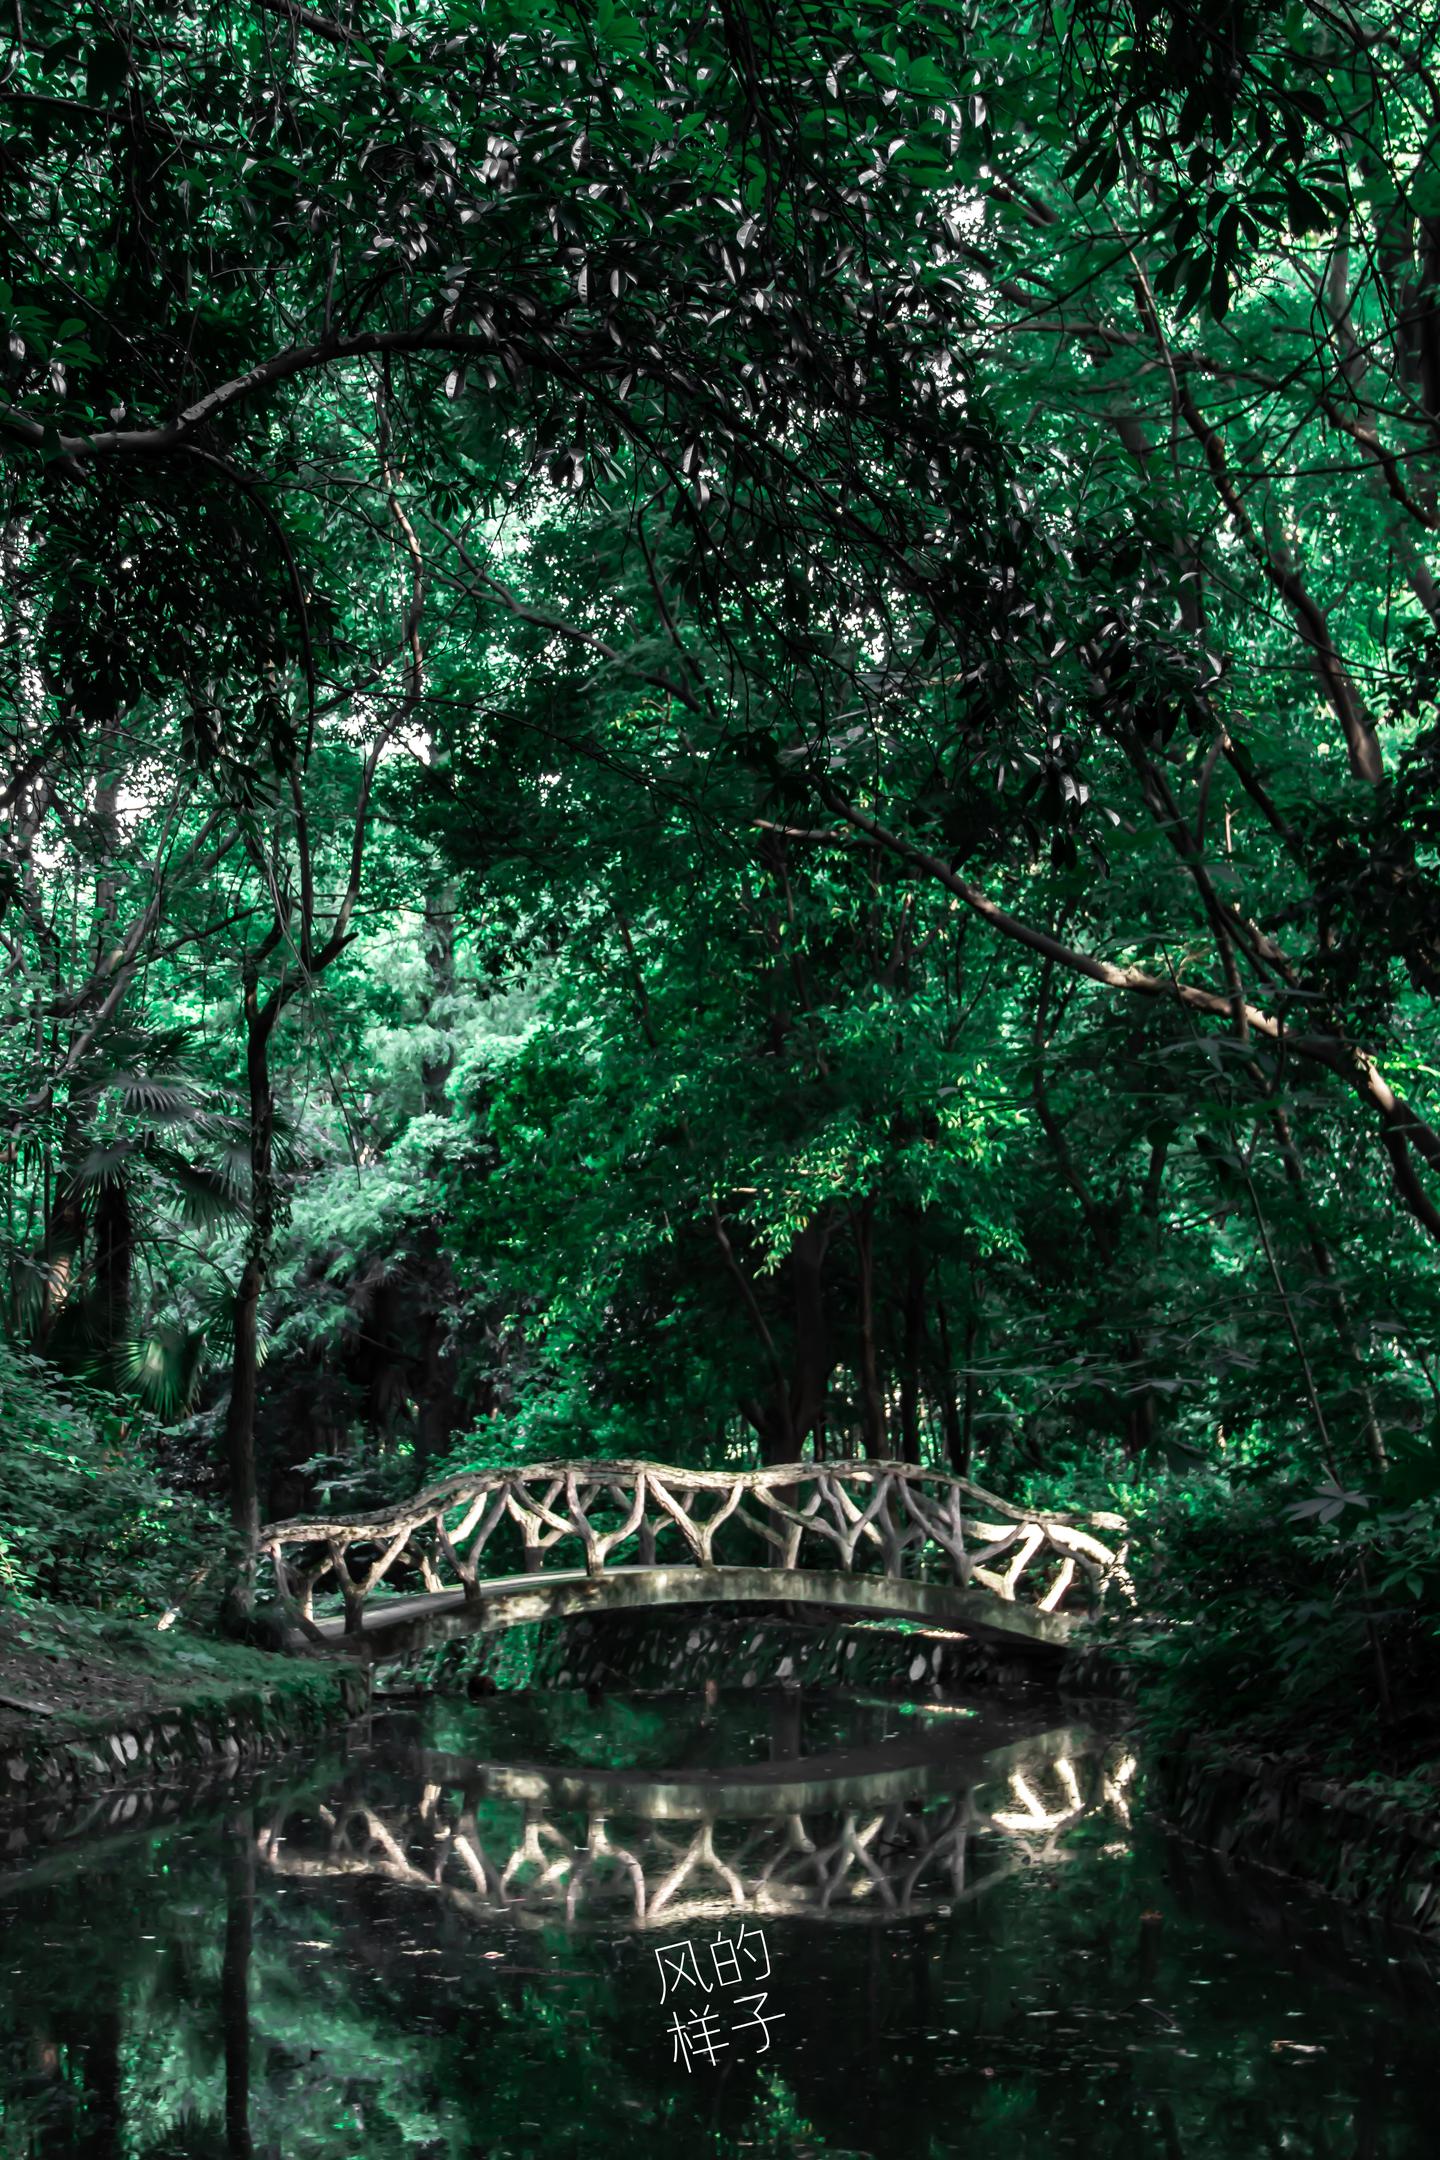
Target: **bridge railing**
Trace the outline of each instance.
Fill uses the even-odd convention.
[[[926,1568],[966,1588],[979,1584],[1005,1602],[1022,1602],[1044,1612],[1096,1606],[1110,1583],[1134,1597],[1124,1566],[1124,1521],[1116,1515],[1076,1516],[1026,1510],[947,1472],[903,1463],[866,1460],[782,1465],[744,1471],[683,1469],[647,1461],[557,1463],[464,1472],[385,1512],[272,1523],[260,1532],[282,1604],[307,1636],[320,1640],[313,1604],[321,1585],[341,1595],[346,1633],[362,1630],[367,1601],[402,1561],[418,1569],[426,1592],[454,1591],[476,1605],[484,1599],[483,1559],[503,1523],[518,1527],[525,1573],[540,1572],[562,1546],[592,1577],[618,1565],[668,1565],[658,1549],[663,1538],[680,1562],[714,1568],[731,1559],[752,1563],[757,1538],[780,1569],[813,1568],[903,1576]]]

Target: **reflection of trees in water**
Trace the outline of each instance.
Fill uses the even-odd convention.
[[[252,1816],[247,1812],[231,1820],[226,1845],[226,1915],[221,1985],[221,2012],[224,2031],[226,2148],[227,2160],[252,2160],[253,2148],[250,2132],[250,1968],[254,1928],[255,1888],[255,1852]]]
[[[742,1777],[650,1780],[664,1819],[577,1804],[584,1773],[556,1771],[548,1807],[530,1769],[496,1767],[486,1788],[440,1778],[424,1757],[406,1777],[366,1761],[314,1802],[229,1819],[222,1833],[143,1841],[46,1880],[4,1916],[9,1957],[0,1962],[0,2024],[18,2043],[0,2078],[0,2160],[231,2160],[248,2149],[260,2160],[463,2160],[492,2149],[547,2160],[698,2149],[714,2160],[793,2160],[805,2147],[891,2159],[965,2143],[1012,2160],[1252,2159],[1329,2160],[1338,2151],[1394,2160],[1427,2150],[1426,2026],[1320,1990],[1283,1927],[1265,1948],[1176,1910],[1146,1849],[1128,1846],[1123,1749],[1086,1753],[1054,1736],[1023,1743],[930,1791],[846,1777],[828,1808],[813,1797],[815,1757],[784,1762],[767,1796]],[[770,1934],[781,2043],[759,2068],[685,2084],[655,2019],[653,1945],[737,1912],[727,1869]],[[591,1850],[592,1818],[640,1869],[652,1932],[634,1925],[636,1882],[621,1860],[574,1886]],[[480,1883],[454,1848],[471,1817]],[[1274,2050],[1276,2036],[1321,2047],[1314,2059]],[[1357,1987],[1374,1992],[1374,1965],[1357,1967]]]
[[[1124,1791],[1135,1765],[1122,1750],[1086,1758],[1059,1751],[998,1772],[987,1764],[963,1788],[928,1797],[896,1792],[894,1772],[844,1779],[832,1805],[811,1779],[757,1786],[737,1778],[729,1805],[724,1780],[654,1781],[648,1810],[645,1781],[614,1779],[581,1814],[564,1804],[567,1791],[585,1781],[556,1772],[553,1795],[543,1791],[546,1774],[475,1765],[469,1792],[427,1783],[410,1801],[371,1804],[363,1795],[321,1807],[309,1821],[280,1811],[259,1833],[259,1859],[275,1874],[313,1881],[372,1876],[444,1897],[470,1920],[489,1923],[504,1917],[539,1926],[555,1919],[643,1929],[736,1914],[882,1920],[942,1908],[973,1898],[1018,1869],[1060,1861],[1065,1833],[1087,1817],[1107,1813],[1122,1826],[1129,1821]]]

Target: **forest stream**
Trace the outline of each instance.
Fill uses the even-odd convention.
[[[1440,0],[12,0],[0,108],[0,2160],[1440,2160]]]
[[[664,1697],[541,1693],[387,1706],[345,1747],[177,1825],[68,1850],[0,1879],[0,2153],[4,2160],[355,2160],[493,2160],[670,2153],[885,2160],[985,2150],[1019,2160],[1154,2154],[1165,2160],[1404,2160],[1440,2149],[1433,1979],[1416,1948],[1351,1929],[1330,1906],[1261,1877],[1226,1874],[1151,1820],[1132,1742],[1041,1705],[954,1700],[922,1707],[794,1690]]]

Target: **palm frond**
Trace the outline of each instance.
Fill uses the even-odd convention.
[[[223,1355],[228,1356],[234,1342],[234,1288],[223,1276],[216,1274],[207,1278],[192,1291],[193,1306],[198,1316],[198,1324],[210,1347],[212,1361],[218,1363]],[[274,1338],[276,1323],[277,1299],[272,1296],[263,1299],[257,1316],[258,1362],[263,1365]]]
[[[89,1087],[85,1093],[97,1096],[108,1091],[118,1095],[121,1108],[129,1114],[166,1119],[192,1118],[197,1108],[195,1089],[190,1082],[160,1078],[145,1072],[112,1072]]]
[[[164,1324],[147,1335],[127,1342],[120,1347],[120,1368],[125,1379],[145,1406],[166,1421],[185,1413],[193,1406],[207,1360],[207,1330]]]
[[[168,1149],[153,1146],[146,1151],[148,1161],[174,1188],[179,1197],[184,1218],[197,1227],[209,1227],[235,1219],[243,1210],[243,1193],[239,1191],[227,1165],[218,1166],[191,1161]]]
[[[111,1143],[95,1145],[75,1167],[72,1174],[75,1184],[82,1189],[114,1182],[132,1160],[135,1152],[134,1144],[126,1139]]]

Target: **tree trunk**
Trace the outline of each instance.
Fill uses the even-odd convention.
[[[119,883],[113,865],[120,851],[119,799],[122,771],[119,716],[115,716],[101,729],[99,774],[97,778],[94,807],[104,865],[97,876],[95,898],[96,965],[104,956],[106,942],[114,930]]]
[[[231,1391],[225,1430],[230,1520],[240,1547],[238,1570],[231,1588],[230,1605],[238,1615],[248,1614],[253,1607],[259,1516],[255,1445],[255,1425],[258,1394],[258,1314],[266,1276],[260,1255],[252,1251],[245,1259],[235,1303]]]
[[[245,984],[246,1056],[250,1114],[250,1224],[246,1254],[235,1302],[231,1389],[225,1427],[230,1519],[239,1544],[239,1563],[226,1600],[232,1619],[247,1616],[253,1608],[259,1523],[255,1435],[258,1383],[260,1305],[268,1279],[278,1210],[273,1165],[275,1105],[269,1060],[270,1039],[279,1007],[277,990],[262,1003],[253,974]]]
[[[421,1487],[428,1481],[431,1463],[444,1454],[457,1418],[453,1357],[446,1349],[448,1330],[442,1310],[449,1275],[434,1223],[428,1226],[422,1248],[421,1287],[429,1305],[421,1321],[415,1440],[416,1476]],[[425,905],[426,955],[429,983],[424,1016],[429,1028],[444,1037],[422,1060],[423,1107],[429,1115],[448,1117],[451,1107],[446,1084],[454,1065],[451,1001],[455,985],[454,956],[457,895],[454,883],[444,881],[427,892]]]
[[[446,1116],[450,1108],[446,1085],[455,1059],[450,1033],[452,1016],[446,1007],[454,991],[454,960],[456,889],[452,883],[443,883],[427,893],[425,906],[426,958],[430,981],[425,1013],[426,1024],[447,1039],[422,1061],[423,1106],[429,1114]]]
[[[886,1429],[885,1408],[880,1382],[875,1326],[873,1229],[875,1201],[872,1193],[851,1214],[857,1258],[857,1287],[861,1429],[866,1454],[872,1458],[883,1458],[886,1451]]]
[[[958,1477],[969,1477],[973,1453],[974,1399],[973,1356],[977,1331],[977,1320],[973,1304],[967,1309],[964,1344],[963,1418],[956,1399],[954,1367],[947,1310],[943,1300],[937,1300],[936,1310],[942,1367],[939,1390],[940,1413],[951,1472]]]
[[[422,1331],[418,1411],[415,1430],[416,1481],[423,1487],[429,1478],[432,1463],[446,1452],[457,1420],[458,1407],[453,1372],[454,1358],[447,1346],[448,1329],[442,1313],[434,1310],[425,1315]]]
[[[1382,1477],[1388,1469],[1388,1456],[1379,1425],[1361,1348],[1356,1336],[1349,1301],[1335,1268],[1333,1256],[1311,1208],[1301,1154],[1286,1111],[1278,1106],[1272,1114],[1272,1124],[1285,1172],[1297,1202],[1314,1265],[1331,1306],[1337,1339],[1356,1376],[1354,1398],[1364,1448],[1374,1474]]]
[[[791,1462],[796,1457],[797,1451],[790,1422],[788,1395],[783,1385],[778,1381],[763,1395],[749,1395],[737,1404],[743,1416],[756,1432],[762,1466]]]
[[[827,1347],[823,1298],[823,1263],[830,1236],[829,1226],[817,1218],[805,1226],[793,1240],[789,1260],[793,1299],[795,1342],[790,1418],[795,1453],[802,1453],[806,1439],[811,1437],[816,1460],[824,1457],[825,1427],[831,1360]]]
[[[926,1257],[920,1236],[921,1222],[917,1216],[911,1220],[903,1302],[902,1349],[900,1392],[901,1453],[904,1460],[919,1465],[921,1458],[919,1407],[925,1328],[924,1301],[927,1270]]]
[[[105,1179],[97,1195],[94,1229],[95,1322],[103,1346],[102,1355],[107,1373],[117,1384],[121,1380],[120,1361],[122,1348],[129,1335],[134,1244],[134,1227],[129,1185],[122,1174]]]
[[[711,1220],[719,1249],[763,1349],[771,1380],[764,1397],[749,1396],[738,1403],[741,1412],[754,1427],[760,1440],[762,1462],[766,1464],[793,1460],[798,1452],[791,1416],[790,1391],[782,1361],[753,1287],[737,1257],[717,1198],[711,1198]]]
[[[84,1238],[82,1195],[72,1172],[81,1139],[71,1119],[67,1118],[64,1146],[46,1226],[43,1257],[43,1291],[37,1336],[40,1347],[45,1347],[60,1314],[69,1301],[81,1263]]]
[[[973,1463],[976,1392],[976,1378],[974,1368],[974,1356],[978,1332],[978,1314],[973,1307],[967,1313],[964,1348],[965,1354],[964,1405],[962,1435],[962,1469],[958,1474],[968,1477]]]
[[[1156,1398],[1153,1390],[1148,1384],[1128,1395],[1124,1449],[1127,1460],[1133,1463],[1143,1459],[1153,1447],[1156,1436]],[[1128,1362],[1138,1366],[1143,1361],[1143,1349],[1138,1335],[1132,1332],[1125,1340],[1125,1354]]]

